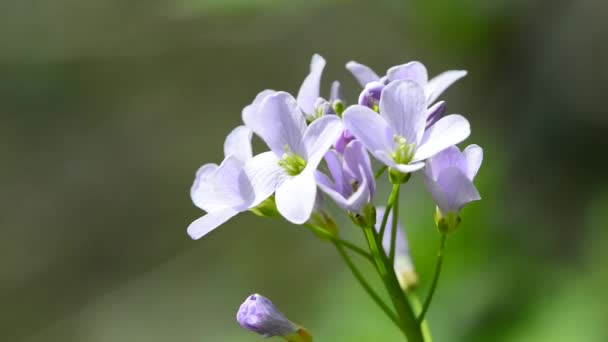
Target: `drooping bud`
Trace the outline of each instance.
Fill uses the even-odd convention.
[[[308,331],[287,319],[284,314],[277,309],[270,300],[263,296],[258,294],[253,294],[248,297],[240,307],[237,314],[237,320],[240,326],[246,329],[254,332],[264,337],[282,337],[286,340],[292,342],[312,342],[312,337]]]

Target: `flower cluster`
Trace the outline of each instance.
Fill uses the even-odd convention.
[[[414,289],[418,281],[403,228],[398,223],[399,186],[408,181],[413,172],[421,171],[430,194],[436,205],[436,224],[443,234],[455,230],[460,222],[460,211],[467,203],[481,199],[472,182],[482,162],[482,148],[472,144],[462,151],[456,146],[470,135],[469,121],[459,114],[445,115],[446,102],[437,100],[448,87],[466,75],[466,71],[453,70],[444,72],[429,80],[425,66],[418,61],[391,67],[382,78],[367,66],[351,61],[345,65],[362,87],[357,103],[347,106],[341,92],[340,83],[335,80],[327,99],[320,95],[321,77],[327,61],[315,54],[311,61],[310,70],[295,97],[285,91],[263,90],[242,112],[242,124],[228,134],[224,143],[224,160],[219,164],[205,164],[197,171],[191,194],[194,204],[207,213],[192,223],[186,231],[194,240],[200,238],[241,212],[250,211],[262,216],[281,216],[291,223],[304,225],[332,241],[340,248],[345,247],[373,259],[390,292],[390,282],[398,281],[401,289]],[[265,298],[259,295],[251,295],[239,310],[238,321],[244,327],[266,336],[287,336],[297,331],[296,326],[290,322]],[[355,223],[366,230],[370,253],[339,239],[332,217],[324,211],[322,199],[326,195],[349,215]],[[376,181],[384,170],[388,170],[388,178],[393,185],[393,192],[386,208],[375,206]],[[254,155],[251,144],[253,133],[267,145],[268,150]],[[390,274],[382,274],[382,264],[390,264]],[[379,172],[374,172],[373,163],[380,163]],[[393,300],[405,300],[395,293]]]

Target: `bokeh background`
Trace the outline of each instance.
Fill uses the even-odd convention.
[[[192,242],[184,232],[188,224],[202,214],[188,198],[195,170],[204,163],[221,161],[223,137],[240,122],[240,111],[261,89],[272,88],[296,92],[306,73],[312,53],[321,53],[328,61],[323,86],[326,92],[332,79],[341,79],[349,102],[355,101],[359,88],[343,65],[352,58],[379,71],[410,60],[423,60],[432,76],[446,69],[469,69],[469,75],[444,94],[450,112],[464,113],[474,128],[468,141],[485,147],[485,160],[476,182],[484,200],[465,208],[461,229],[449,239],[444,274],[428,317],[436,341],[608,341],[608,267],[608,210],[606,85],[608,81],[608,6],[603,0],[461,1],[387,0],[365,1],[313,0],[282,1],[276,0],[26,1],[0,1],[0,340],[5,342],[262,341],[260,337],[239,328],[234,319],[239,304],[253,291],[269,296],[291,319],[307,326],[319,341],[397,341],[403,338],[358,286],[333,249],[304,228],[243,213],[202,240]],[[433,205],[418,175],[405,188],[400,206],[421,282],[420,295],[428,290],[438,239],[433,223]],[[334,212],[345,236],[361,242],[358,232],[340,212]],[[377,199],[388,196],[386,183]]]

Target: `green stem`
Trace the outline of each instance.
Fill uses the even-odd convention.
[[[334,241],[332,241],[340,255],[349,268],[353,275],[368,294],[385,313],[400,329],[403,329],[397,317],[388,306],[382,300],[374,291],[371,287],[365,280],[365,279],[361,273],[356,267],[342,246]]]
[[[442,233],[440,243],[435,271],[431,286],[431,287],[425,301],[421,312],[418,318],[419,324],[424,321],[425,316],[429,308],[433,298],[438,282],[442,268],[444,252],[447,238],[447,234]]]
[[[378,245],[378,239],[373,226],[367,226],[362,228],[364,229],[365,236],[375,261],[377,270],[390,296],[394,306],[401,321],[401,327],[409,342],[424,342],[423,335],[417,322],[415,314],[398,281],[398,279],[394,271],[393,266],[389,261],[385,253]]]
[[[391,193],[389,197],[388,203],[383,216],[381,226],[379,230],[379,234],[378,234],[381,240],[380,239],[381,242],[384,235],[387,223],[389,214],[393,207],[395,201],[398,196],[400,185],[393,185],[393,187]]]
[[[334,243],[342,246],[347,248],[363,257],[369,261],[373,263],[373,259],[371,255],[366,251],[360,247],[350,242],[337,237],[330,233],[326,230],[320,227],[310,224],[305,224],[305,226],[315,233],[323,237],[328,239]]]
[[[419,312],[422,308],[422,304],[418,296],[413,292],[408,292],[406,293],[411,302],[414,309],[414,310]],[[432,342],[432,338],[428,322],[426,319],[421,322],[421,328],[424,339],[425,342]]]
[[[392,220],[392,224],[390,249],[389,258],[390,262],[394,265],[395,255],[396,249],[396,245],[397,225],[399,217],[399,194],[400,186],[401,185],[397,184],[393,186],[393,192],[396,194],[394,200],[391,207],[393,212]]]
[[[388,167],[385,165],[383,166],[379,169],[376,171],[375,175],[375,179],[377,179],[386,171]]]

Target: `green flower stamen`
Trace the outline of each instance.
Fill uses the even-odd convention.
[[[408,144],[406,139],[403,137],[398,135],[394,135],[394,141],[396,146],[395,150],[391,154],[391,156],[397,164],[409,164],[413,158],[415,147],[415,143]]]
[[[285,146],[285,152],[282,157],[278,162],[279,166],[280,166],[286,171],[289,176],[295,176],[299,174],[303,171],[306,166],[306,161],[300,156],[294,153],[289,150],[288,146]]]

